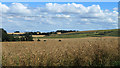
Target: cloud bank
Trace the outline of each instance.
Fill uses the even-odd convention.
[[[11,3],[10,6],[8,6],[4,4],[0,3],[0,13],[2,13],[2,28],[4,28],[9,31],[13,31],[12,32],[16,30],[25,31],[34,31],[38,30],[43,31],[50,31],[60,29],[65,29],[82,30],[86,30],[109,29],[113,29],[118,28],[118,10],[117,8],[113,8],[113,10],[111,11],[107,9],[103,11],[99,5],[93,5],[86,7],[84,5],[80,4],[72,3],[64,4],[52,3],[48,3],[43,6],[41,6],[33,8],[28,6],[21,3]]]

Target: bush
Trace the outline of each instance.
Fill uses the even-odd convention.
[[[20,37],[21,41],[25,41],[25,37],[21,37],[21,39]]]
[[[26,33],[25,36],[26,41],[32,41],[33,39],[34,38],[30,35]]]
[[[36,41],[41,41],[39,39]]]
[[[46,42],[46,40],[43,41]]]
[[[59,40],[60,42],[62,41],[60,40]]]
[[[13,41],[14,39],[15,38],[11,35],[8,35],[6,31],[4,29],[0,29],[1,33],[2,31],[2,36],[1,35],[0,37],[2,37],[2,42],[3,41]]]

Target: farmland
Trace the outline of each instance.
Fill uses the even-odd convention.
[[[97,30],[85,31],[81,31],[73,32],[63,33],[59,35],[57,34],[51,34],[50,36],[40,37],[41,38],[78,38],[91,37],[104,37],[108,36],[115,37],[120,37],[119,32],[120,34],[120,29],[111,29],[109,30]]]
[[[48,38],[50,39],[45,39],[43,38],[39,40],[41,41],[31,41],[13,42],[2,42],[2,65],[5,66],[119,66],[120,64],[120,55],[119,53],[120,45],[118,42],[119,37],[90,37],[88,38],[60,38],[54,39]],[[45,40],[47,41],[44,41]],[[62,41],[59,41],[60,40]]]

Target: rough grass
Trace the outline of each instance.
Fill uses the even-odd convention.
[[[120,55],[119,53],[120,45],[118,45],[118,38],[116,37],[100,37],[95,38],[83,38],[65,39],[60,39],[61,41],[60,43],[59,39],[40,39],[41,41],[23,42],[2,42],[2,65],[5,66],[120,66]],[[43,41],[46,40],[46,42]]]

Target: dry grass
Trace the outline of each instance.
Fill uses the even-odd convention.
[[[118,38],[112,37],[108,37],[106,38],[85,38],[67,39],[61,39],[61,41],[58,40],[60,39],[46,39],[46,42],[43,41],[45,39],[39,39],[42,41],[19,42],[3,42],[2,45],[2,53],[3,51],[2,59],[3,57],[2,62],[3,66],[87,66],[106,65],[104,66],[114,65],[111,63],[120,60],[119,57],[119,53],[118,51],[119,47],[118,42]]]

